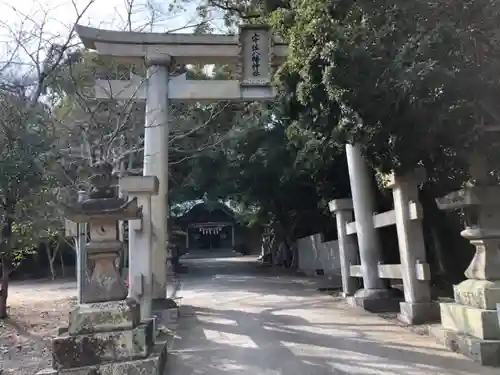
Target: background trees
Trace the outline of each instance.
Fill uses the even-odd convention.
[[[79,49],[73,26],[80,22],[95,0],[73,3],[74,15],[65,14],[58,21],[52,16],[53,8],[35,2],[32,9],[8,7],[10,20],[0,21],[3,40],[0,73],[0,253],[1,269],[0,296],[0,318],[6,317],[9,276],[24,255],[33,252],[41,241],[51,245],[55,236],[63,237],[63,218],[59,210],[60,201],[75,201],[77,191],[88,188],[89,167],[97,160],[111,161],[118,171],[128,169],[138,173],[142,163],[142,126],[143,122],[141,108],[132,101],[115,103],[98,103],[89,96],[88,87],[101,67],[114,67],[107,62]],[[177,121],[173,128],[171,145],[173,164],[180,165],[202,151],[218,145],[228,122],[221,122],[222,130],[215,135],[205,130],[209,126],[216,128],[220,125],[213,120],[221,113],[229,114],[227,104],[222,103],[209,107],[180,107],[173,110]],[[170,15],[174,15],[182,9],[182,5],[172,1],[172,6],[154,6],[143,8],[144,3],[132,0],[118,13],[125,14],[124,25],[129,30],[139,29],[144,30],[153,29]],[[58,243],[46,247],[52,274]],[[123,73],[123,67],[116,65],[113,74]],[[189,20],[181,28],[198,26]],[[68,26],[60,27],[67,20]]]
[[[38,212],[49,213],[50,208],[42,198],[53,194],[57,182],[51,170],[58,158],[56,145],[57,133],[50,103],[45,97],[50,79],[71,48],[75,36],[73,22],[65,35],[48,34],[45,30],[48,14],[43,12],[39,20],[18,11],[20,25],[15,22],[3,23],[3,29],[9,37],[5,45],[6,56],[0,69],[0,198],[0,246],[1,268],[0,293],[0,318],[7,316],[7,304],[9,276],[16,262],[23,254],[37,245],[38,236],[47,234],[50,229],[47,222],[43,223]],[[75,15],[72,21],[79,21],[94,0],[90,0],[81,8],[74,6]]]
[[[494,101],[498,96],[499,46],[497,29],[500,19],[499,5],[489,0],[468,1],[457,4],[450,1],[413,1],[409,3],[381,1],[327,0],[218,0],[150,2],[144,13],[138,12],[139,1],[130,0],[121,11],[124,30],[165,30],[164,20],[193,8],[199,13],[187,16],[183,27],[198,33],[223,30],[234,31],[238,22],[268,22],[290,43],[290,57],[277,74],[278,98],[269,104],[248,103],[172,104],[170,148],[170,205],[207,196],[224,201],[230,200],[247,212],[250,223],[271,224],[283,240],[290,242],[299,237],[335,228],[326,205],[330,199],[350,196],[344,151],[346,141],[360,145],[375,175],[394,170],[402,173],[418,166],[426,168],[430,179],[421,188],[426,215],[427,243],[441,269],[456,269],[450,280],[458,278],[463,266],[449,266],[453,259],[465,264],[470,256],[458,233],[458,220],[438,211],[433,199],[466,183],[489,183],[498,176],[498,110]],[[0,189],[3,219],[2,252],[7,275],[17,250],[30,248],[24,240],[44,237],[59,231],[61,222],[56,204],[50,217],[58,219],[45,227],[47,215],[33,215],[48,199],[32,200],[36,196],[73,201],[78,190],[87,188],[88,168],[97,160],[110,161],[119,173],[141,173],[143,106],[133,101],[96,102],[88,90],[96,76],[107,79],[144,75],[144,66],[122,66],[80,49],[74,43],[72,24],[64,35],[46,37],[46,21],[32,23],[26,15],[21,29],[5,23],[11,41],[5,65],[0,71],[0,95],[3,111],[0,115],[1,172]],[[230,77],[227,67],[214,66],[212,75],[202,66],[178,66],[176,72],[197,80]],[[447,255],[446,244],[452,241],[455,255],[465,254],[463,260]],[[385,210],[387,202],[381,187],[379,205]],[[79,7],[74,18],[79,20],[87,7]]]
[[[376,175],[394,170],[403,173],[416,167],[425,167],[430,178],[421,189],[426,215],[425,223],[428,247],[434,253],[430,256],[441,269],[454,270],[447,278],[455,282],[471,257],[471,248],[458,236],[460,223],[451,215],[438,212],[433,199],[467,183],[496,183],[498,135],[498,113],[491,101],[498,96],[498,37],[499,5],[491,1],[468,1],[459,5],[445,1],[415,1],[408,3],[380,1],[326,0],[300,1],[208,1],[204,5],[224,11],[228,19],[238,19],[243,22],[269,22],[290,44],[290,56],[278,74],[277,81],[281,91],[279,103],[273,110],[276,117],[283,123],[285,139],[282,149],[296,148],[298,158],[314,166],[296,181],[296,189],[324,166],[333,178],[324,180],[323,191],[331,190],[324,200],[341,197],[333,191],[339,186],[347,186],[346,175],[341,173],[342,148],[347,141],[361,146]],[[281,163],[280,179],[276,168],[271,176],[283,183],[290,175]],[[283,154],[276,152],[267,154],[266,165],[281,158]],[[321,208],[325,206],[319,195],[316,200]],[[453,258],[446,244],[452,241]],[[275,216],[277,210],[263,209]],[[241,175],[249,174],[247,168],[242,168]],[[259,160],[255,155],[249,162]]]

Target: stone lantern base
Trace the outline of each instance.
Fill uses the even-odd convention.
[[[165,342],[155,343],[155,329],[153,320],[140,322],[140,305],[130,301],[115,301],[101,303],[83,304],[76,307],[70,312],[69,327],[60,330],[60,335],[52,340],[53,362],[53,370],[46,370],[38,374],[81,375],[140,375],[144,374],[163,375],[167,356],[167,347]]]
[[[462,354],[483,365],[492,366],[500,366],[500,332],[498,312],[496,306],[500,299],[500,281],[474,280],[468,279],[454,287],[455,303],[440,303],[441,319],[442,326],[431,328],[431,333],[442,343],[451,350]]]
[[[462,208],[465,214],[467,226],[461,235],[470,241],[476,248],[476,252],[472,261],[465,273],[467,279],[454,287],[454,303],[440,303],[441,327],[432,327],[431,332],[440,341],[451,350],[458,352],[484,365],[493,366],[500,366],[500,327],[497,306],[500,302],[500,230],[500,190],[500,186],[485,186],[483,187],[471,187],[452,193],[445,197],[440,198],[437,202],[441,209],[449,209]]]

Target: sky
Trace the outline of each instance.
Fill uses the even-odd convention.
[[[76,20],[75,3],[80,13],[87,5],[90,0],[0,0],[0,23],[14,25],[28,17],[40,23],[45,16],[48,20],[47,24],[52,32],[64,30]],[[163,13],[156,23],[156,30],[164,32],[168,30],[181,28],[192,20],[196,7],[196,1],[191,2],[186,11],[178,11],[172,12],[168,10],[169,0],[133,0],[133,22],[135,27],[139,27],[152,14],[148,9],[156,9]],[[127,3],[132,0],[94,0],[82,19],[79,23],[86,25],[110,29],[123,29],[126,24]]]
[[[192,32],[192,26],[197,23],[196,7],[201,0],[51,0],[0,0],[0,70],[6,61],[11,61],[12,53],[16,52],[17,56],[16,65],[32,64],[34,52],[41,51],[39,61],[43,61],[43,55],[50,43],[66,41],[69,31],[77,19],[77,10],[80,14],[90,1],[93,1],[78,23],[82,25],[115,30],[127,30],[127,3],[133,2],[132,22],[132,29],[142,31],[171,32]],[[184,3],[182,10],[177,6],[172,10],[170,6],[173,2],[177,4]],[[215,20],[215,24],[221,24]],[[75,43],[79,42],[76,37]]]

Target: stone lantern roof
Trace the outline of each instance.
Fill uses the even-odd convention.
[[[125,220],[138,218],[142,217],[142,208],[138,206],[137,198],[130,200],[123,198],[116,197],[116,179],[112,174],[112,166],[108,162],[95,165],[93,169],[94,173],[91,178],[91,182],[93,187],[89,195],[89,199],[79,202],[72,206],[64,206],[65,216],[70,220],[77,223],[86,223],[92,220],[106,219],[107,220]]]

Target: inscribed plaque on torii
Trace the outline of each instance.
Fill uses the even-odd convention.
[[[261,25],[257,26],[245,26],[240,28],[240,40],[241,50],[240,54],[241,62],[241,84],[251,86],[265,86],[270,85],[272,77],[273,53],[273,49],[272,34],[269,28]]]

